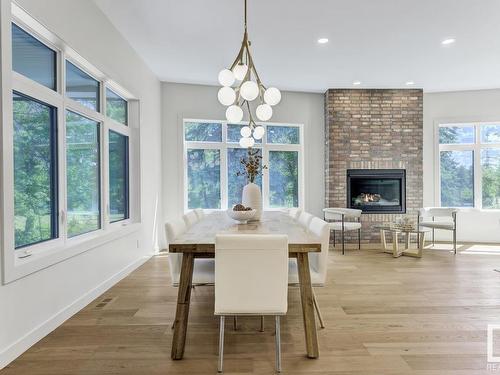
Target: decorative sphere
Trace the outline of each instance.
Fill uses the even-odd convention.
[[[220,103],[224,105],[229,106],[235,102],[236,98],[236,94],[233,88],[225,86],[225,87],[220,88],[218,92],[218,99]]]
[[[264,101],[271,106],[276,105],[280,102],[281,98],[281,94],[279,90],[277,88],[271,87],[264,92]]]
[[[251,138],[246,138],[248,139],[247,143],[247,147],[253,147],[255,143],[255,142],[254,138],[250,137]]]
[[[268,121],[272,116],[273,111],[271,106],[268,104],[262,104],[256,107],[256,115],[259,120],[264,121]]]
[[[257,84],[253,81],[245,81],[241,86],[240,92],[242,97],[246,100],[248,101],[252,101],[257,98],[257,97],[259,93],[259,88]]]
[[[250,147],[248,146],[249,142],[249,138],[247,137],[242,137],[239,142],[240,146],[244,148]]]
[[[248,70],[248,66],[244,64],[237,64],[233,69],[234,76],[237,80],[241,81],[244,79],[246,75]]]
[[[251,135],[251,130],[249,126],[245,126],[241,128],[240,133],[242,137],[250,137]]]
[[[263,126],[257,126],[254,130],[253,134],[253,138],[257,139],[258,140],[262,138],[265,132],[265,130]]]
[[[243,118],[243,111],[239,106],[235,105],[230,105],[226,110],[226,119],[230,122],[240,122]]]
[[[221,70],[218,76],[219,83],[223,86],[230,86],[234,83],[235,79],[234,75],[232,71],[228,69]]]

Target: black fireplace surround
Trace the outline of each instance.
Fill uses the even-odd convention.
[[[361,209],[365,213],[406,213],[406,199],[405,195],[406,185],[406,171],[403,169],[347,169],[347,208]]]

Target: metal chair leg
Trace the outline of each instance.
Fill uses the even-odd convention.
[[[237,329],[237,316],[234,316],[233,319],[233,328],[235,332]]]
[[[456,229],[454,229],[453,232],[453,243],[454,253],[456,256],[457,252],[456,233]]]
[[[344,231],[342,231],[341,235],[342,239],[341,237],[342,241],[342,255],[345,255],[345,246],[344,235]]]
[[[358,229],[358,248],[360,251],[361,247],[360,234],[360,229]]]
[[[434,248],[435,242],[435,230],[433,227],[432,232],[432,244]]]
[[[324,322],[319,307],[316,296],[313,289],[313,301],[316,312],[317,313],[320,325],[320,326],[322,329],[325,328]]]
[[[336,244],[336,233],[335,235],[336,231],[334,229],[333,231],[333,244],[335,248]]]
[[[219,343],[219,349],[218,368],[218,372],[221,373],[223,372],[223,359],[224,339],[224,332],[225,318],[224,316],[220,316]]]
[[[260,332],[264,332],[264,316],[261,316],[260,319]]]
[[[275,335],[276,355],[276,370],[279,374],[281,371],[281,349],[280,328],[280,316],[275,316]]]

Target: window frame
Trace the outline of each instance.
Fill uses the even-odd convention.
[[[62,40],[13,2],[0,2],[0,33],[2,48],[0,53],[1,65],[0,86],[2,94],[0,112],[4,126],[0,130],[1,162],[0,180],[4,188],[0,195],[0,237],[3,262],[2,283],[6,284],[32,273],[131,233],[138,231],[141,227],[140,192],[139,127],[140,129],[139,100],[134,95],[96,68]],[[14,228],[7,228],[3,223],[13,222],[14,215],[13,112],[12,96],[14,92],[27,96],[42,103],[56,108],[57,180],[57,206],[58,237],[47,241],[15,248]],[[92,231],[69,238],[67,234],[66,147],[66,116],[67,110],[99,123],[100,192],[100,228]],[[11,26],[12,22],[51,49],[56,52],[56,90],[47,87],[12,70]],[[117,222],[109,223],[109,198],[108,133],[109,129],[128,137],[128,218]],[[94,111],[66,96],[65,66],[67,60],[99,82],[99,107]],[[105,93],[107,88],[126,100],[127,106],[128,125],[121,124],[106,116],[106,97]]]
[[[191,210],[188,206],[188,200],[187,149],[219,149],[221,156],[220,165],[221,187],[220,189],[221,209],[205,209],[208,211],[223,211],[228,209],[228,186],[229,176],[227,156],[227,150],[231,148],[242,148],[238,142],[227,142],[227,124],[242,125],[248,125],[248,122],[243,121],[237,122],[229,122],[224,120],[185,118],[182,121],[182,131],[180,135],[180,141],[182,145],[182,167],[180,171],[181,190],[183,193],[183,201],[182,205],[184,213]],[[262,149],[262,161],[263,165],[269,165],[269,151],[298,151],[298,208],[304,209],[304,125],[296,123],[264,122],[256,122],[257,125],[265,126],[266,131],[262,139],[262,143],[256,143],[254,147]],[[222,142],[191,141],[185,141],[186,122],[212,123],[220,123],[222,127]],[[299,144],[291,144],[267,143],[267,126],[272,126],[295,127],[299,128]],[[269,202],[269,169],[264,169],[262,177],[262,187],[263,209],[270,211],[279,211],[285,207],[270,207]]]
[[[488,149],[500,149],[500,143],[481,143],[481,127],[489,125],[500,125],[500,121],[462,121],[458,122],[448,121],[439,121],[435,123],[435,135],[434,133],[435,142],[435,200],[441,208],[441,151],[473,151],[473,197],[474,195],[473,207],[455,207],[463,209],[476,209],[490,212],[495,211],[500,211],[499,209],[495,209],[483,208],[482,203],[482,178],[481,155],[481,150]],[[474,131],[474,143],[452,144],[440,144],[440,129],[445,127],[473,127]]]

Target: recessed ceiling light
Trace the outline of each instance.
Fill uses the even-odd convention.
[[[413,81],[407,81],[406,84],[408,86],[414,85],[416,83]]]
[[[443,45],[449,45],[455,43],[455,38],[446,38],[448,39],[444,39],[441,43]]]
[[[361,82],[359,81],[354,81],[352,84],[356,86],[361,85]]]
[[[328,43],[329,39],[327,38],[320,38],[316,41],[320,44],[324,44]]]

